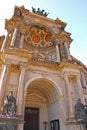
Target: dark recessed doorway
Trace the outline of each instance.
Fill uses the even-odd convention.
[[[25,122],[24,126],[24,130],[39,130],[39,109],[37,108],[32,108],[26,107],[25,110],[25,117],[24,118]]]

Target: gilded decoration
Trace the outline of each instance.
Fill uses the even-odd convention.
[[[34,47],[42,48],[43,47],[51,47],[53,44],[54,43],[50,41],[52,41],[52,35],[50,31],[46,28],[42,26],[38,25],[34,25],[28,30],[31,30],[27,32],[26,35],[25,41],[29,44]]]
[[[17,72],[18,73],[20,69],[20,66],[12,64],[11,67],[11,72]]]
[[[70,44],[73,40],[72,38],[71,40],[70,34],[66,32],[63,32],[58,35],[55,35],[54,38],[55,39],[59,40],[57,41],[60,42],[64,41]]]

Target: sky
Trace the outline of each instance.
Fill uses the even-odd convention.
[[[12,17],[14,10],[15,4],[16,6],[20,6],[24,5],[25,8],[30,10],[31,12],[32,10],[31,8],[32,6],[37,9],[38,8],[43,9],[47,12],[49,12],[48,18],[54,19],[54,21],[57,17],[64,22],[68,24],[67,25],[64,30],[70,33],[71,33],[71,37],[73,40],[73,41],[70,46],[70,51],[71,55],[78,59],[79,60],[84,64],[87,66],[87,58],[86,54],[87,50],[87,0],[2,0],[1,4],[0,5],[0,36],[7,33],[6,32],[4,28],[5,20],[6,19],[10,19]]]

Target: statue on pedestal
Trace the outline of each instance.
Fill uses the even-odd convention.
[[[85,124],[86,126],[87,122],[87,105],[82,104],[80,99],[78,99],[76,104],[75,107],[75,119],[78,124]]]
[[[82,119],[84,116],[84,111],[85,113],[84,109],[84,105],[82,104],[80,99],[78,99],[76,104],[75,107],[75,118],[78,119]]]
[[[3,109],[2,107],[3,110],[2,115],[13,117],[16,116],[16,100],[14,96],[13,97],[13,92],[10,92],[8,96],[6,96],[6,98],[4,102]]]

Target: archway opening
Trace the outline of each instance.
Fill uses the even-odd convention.
[[[25,103],[25,116],[27,111],[27,116],[29,112],[30,116],[32,113],[32,116],[34,119],[32,119],[33,125],[34,125],[34,120],[35,118],[36,120],[37,124],[35,124],[36,125],[35,128],[29,128],[33,126],[30,126],[28,129],[36,130],[41,130],[41,129],[45,130],[43,129],[49,130],[50,128],[49,129],[50,125],[50,122],[53,120],[57,120],[59,119],[58,108],[59,105],[58,98],[59,100],[58,96],[59,98],[58,88],[53,82],[47,79],[43,78],[39,78],[34,80],[28,85],[27,89]],[[27,122],[31,122],[31,116],[28,120],[27,118]],[[24,130],[28,130],[27,129],[26,127]],[[34,117],[38,116],[37,117],[37,118]],[[26,121],[26,116],[25,119]],[[26,126],[26,123],[25,124]]]

